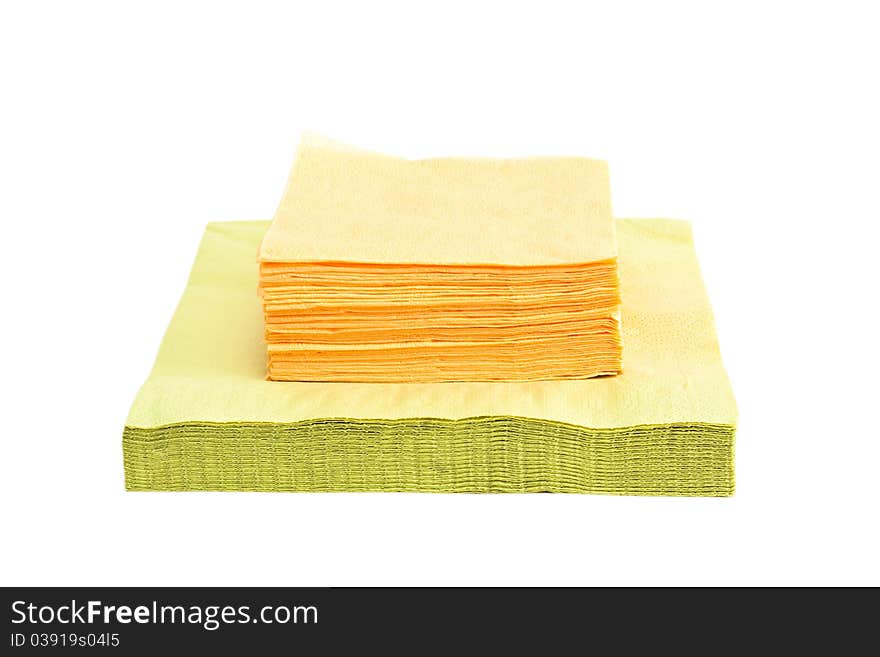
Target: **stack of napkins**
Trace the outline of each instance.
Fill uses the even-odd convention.
[[[669,220],[617,220],[624,372],[618,376],[575,380],[443,383],[283,383],[265,380],[264,314],[253,288],[258,275],[254,255],[260,246],[279,245],[266,222],[211,223],[206,231],[186,291],[167,332],[152,374],[137,396],[125,427],[123,445],[127,488],[134,490],[565,492],[659,495],[731,495],[734,488],[735,402],[719,356],[710,307],[701,280],[688,224]],[[288,244],[291,263],[350,263],[352,250],[371,243],[370,228],[348,220],[342,236],[329,226],[321,246]],[[587,239],[575,249],[587,259],[573,257],[574,251],[559,251],[553,265],[585,264],[598,254]],[[372,243],[363,262],[407,263],[415,254],[398,257],[391,243],[385,261],[376,257],[380,245]],[[537,260],[519,265],[547,265],[548,252],[536,247]],[[545,201],[556,208],[571,201],[550,192]],[[504,262],[513,247],[500,245],[496,264]],[[333,188],[314,185],[311,194],[333,196]],[[406,200],[403,190],[388,210],[398,212]],[[382,330],[380,323],[369,323],[363,331]],[[328,293],[339,282],[335,276],[329,278]],[[309,333],[299,326],[295,343]],[[476,262],[476,255],[468,253],[461,262]],[[559,182],[548,174],[541,186]],[[325,306],[329,295],[323,293],[317,306]],[[295,202],[319,206],[314,198]],[[408,359],[400,359],[399,368],[409,368]],[[298,360],[287,371],[296,376]],[[342,294],[351,301],[352,287]]]
[[[601,161],[579,158],[405,160],[362,151],[317,138],[307,138],[300,146],[281,205],[259,249],[259,280],[268,349],[268,378],[283,381],[368,382],[532,381],[587,378],[621,372],[617,251],[611,208],[607,166]]]

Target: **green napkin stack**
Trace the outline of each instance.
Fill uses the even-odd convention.
[[[256,252],[269,222],[233,222],[208,225],[188,285],[167,332],[153,371],[134,402],[123,436],[126,487],[131,490],[527,492],[566,492],[651,495],[723,496],[733,494],[736,406],[718,351],[711,311],[702,285],[688,224],[669,220],[617,220],[622,307],[623,373],[619,376],[585,380],[514,383],[302,383],[266,381],[261,304],[255,292],[257,276]]]

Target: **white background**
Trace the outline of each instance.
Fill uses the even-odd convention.
[[[0,583],[24,585],[705,584],[880,584],[878,561],[878,239],[880,160],[877,17],[871,2],[603,3],[333,3],[3,2],[0,17],[0,217],[2,221],[2,412]],[[664,499],[553,495],[279,494],[131,494],[124,491],[120,436],[130,403],[145,378],[184,285],[203,227],[209,221],[271,218],[302,130],[312,130],[361,146],[404,156],[573,154],[609,159],[616,216],[691,219],[726,361],[741,411],[737,450],[738,491],[731,499]]]

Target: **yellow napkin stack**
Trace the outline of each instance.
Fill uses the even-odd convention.
[[[356,382],[526,381],[585,378],[616,374],[621,370],[617,249],[611,212],[607,165],[601,161],[579,158],[405,160],[362,151],[311,136],[302,142],[283,198],[259,250],[259,281],[268,350],[268,377],[273,380]]]
[[[281,383],[266,380],[262,313],[253,286],[258,271],[253,256],[268,227],[268,222],[213,223],[207,227],[188,285],[167,332],[153,370],[131,409],[123,439],[127,488],[134,490],[383,491],[461,492],[569,492],[652,495],[723,496],[733,494],[736,406],[720,357],[709,303],[702,285],[688,224],[669,220],[617,220],[620,251],[621,321],[625,346],[622,375],[575,381],[435,383]]]

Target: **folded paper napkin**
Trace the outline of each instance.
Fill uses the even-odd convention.
[[[484,383],[276,383],[264,380],[263,316],[253,292],[254,253],[269,226],[265,221],[209,224],[186,290],[165,337],[154,369],[131,408],[123,439],[126,485],[131,490],[403,491],[458,492],[570,492],[619,494],[720,496],[733,494],[733,460],[736,407],[718,350],[710,307],[700,277],[687,223],[668,220],[618,220],[623,339],[626,343],[622,376],[580,380]]]
[[[506,160],[448,158],[412,161],[361,151],[314,137],[306,137],[299,148],[284,196],[259,251],[259,286],[263,304],[269,379],[296,381],[405,382],[578,379],[619,373],[621,366],[617,253],[606,163],[582,158],[537,158]]]

